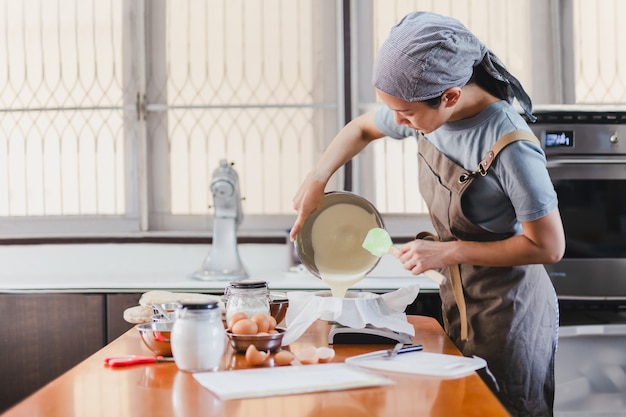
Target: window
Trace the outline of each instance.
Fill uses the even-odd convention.
[[[537,104],[622,104],[626,102],[626,66],[618,47],[625,30],[619,23],[626,18],[626,6],[618,0],[503,1],[405,0],[261,0],[253,2],[241,0],[0,0],[0,18],[5,28],[0,35],[0,237],[121,234],[126,233],[211,233],[211,174],[222,158],[234,163],[240,179],[245,217],[239,233],[254,236],[282,236],[294,220],[291,199],[298,185],[348,116],[355,116],[378,105],[370,80],[374,55],[390,29],[403,15],[412,10],[430,10],[458,18],[494,51],[520,79]],[[352,189],[377,205],[392,233],[404,230],[407,222],[424,221],[425,208],[417,190],[416,147],[414,141],[379,141],[351,164]],[[329,188],[343,188],[343,172],[338,173]]]
[[[170,230],[183,228],[206,229],[208,208],[212,202],[210,191],[211,174],[222,158],[232,162],[237,171],[244,200],[244,227],[261,229],[260,233],[268,233],[266,219],[277,219],[283,234],[291,219],[285,218],[293,213],[291,200],[298,184],[312,167],[317,157],[337,131],[339,114],[337,53],[339,39],[335,25],[338,4],[334,1],[284,0],[251,2],[226,0],[209,2],[201,1],[149,3],[152,38],[162,38],[148,49],[149,68],[167,68],[166,72],[148,72],[146,103],[149,145],[160,152],[161,161],[149,175],[153,180],[153,194],[163,202],[150,213],[150,224],[153,228]],[[169,166],[168,176],[162,169]]]

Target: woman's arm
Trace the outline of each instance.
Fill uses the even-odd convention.
[[[400,252],[397,256],[405,268],[414,274],[418,274],[430,269],[439,269],[455,264],[463,264],[498,267],[534,264],[543,264],[556,263],[562,258],[565,248],[565,238],[559,210],[556,208],[547,215],[534,221],[522,223],[523,233],[501,241],[487,242],[454,241],[450,242],[438,242],[422,240],[415,240],[400,247]]]
[[[297,191],[293,200],[293,205],[298,214],[290,234],[292,242],[301,229],[307,217],[313,212],[321,207],[325,188],[332,175],[342,166],[353,158],[371,142],[384,136],[376,127],[373,112],[369,112],[352,120],[337,134],[313,169],[307,176]]]

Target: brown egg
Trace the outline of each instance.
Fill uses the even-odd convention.
[[[272,317],[267,314],[256,314],[250,319],[253,321],[257,324],[259,333],[260,332],[267,332],[270,328],[270,324],[269,317]]]
[[[244,312],[236,312],[229,318],[228,323],[228,329],[232,330],[233,325],[238,321],[243,319],[247,319],[248,317],[246,313]]]
[[[242,319],[234,323],[231,329],[233,334],[243,334],[250,335],[258,333],[258,326],[255,322],[250,319],[246,318],[247,319]]]
[[[269,352],[260,351],[252,344],[248,346],[245,354],[246,362],[250,365],[254,366],[262,364],[269,356]]]
[[[283,366],[290,365],[294,361],[295,357],[291,352],[285,350],[281,350],[274,355],[274,363],[278,366]]]
[[[317,349],[318,359],[320,363],[326,363],[331,362],[335,355],[335,350],[329,347],[318,347]]]
[[[273,330],[277,325],[276,319],[271,315],[269,315],[268,318],[270,323],[269,328],[269,330]]]
[[[318,363],[319,359],[318,355],[317,348],[313,346],[308,346],[295,353],[297,357],[302,364],[314,364]]]

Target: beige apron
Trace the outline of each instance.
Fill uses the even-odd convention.
[[[558,308],[555,292],[543,265],[534,265],[511,267],[488,267],[459,264],[459,279],[455,286],[449,272],[455,268],[439,271],[447,278],[440,286],[445,331],[465,356],[477,355],[488,362],[488,370],[481,375],[511,414],[515,416],[551,416],[554,397],[554,361],[556,349],[558,325]],[[428,206],[431,219],[439,240],[494,241],[510,238],[515,232],[500,234],[484,230],[465,217],[461,204],[463,194],[470,187],[480,187],[482,176],[491,175],[489,168],[497,159],[498,152],[511,142],[518,140],[538,140],[527,132],[517,131],[502,138],[481,162],[477,171],[470,173],[450,160],[423,137],[419,137],[419,181],[420,191]],[[462,320],[466,308],[467,322]],[[453,285],[457,290],[457,301],[454,294]]]

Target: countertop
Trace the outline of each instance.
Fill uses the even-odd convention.
[[[159,289],[175,291],[222,292],[231,280],[202,281],[191,278],[191,274],[200,267],[212,249],[209,244],[131,243],[93,244],[82,244],[0,245],[0,292],[140,292]],[[289,262],[292,249],[289,245],[271,244],[240,244],[238,248],[241,260],[250,278],[267,281],[270,290],[328,290],[327,285],[304,269],[291,267]],[[413,276],[391,255],[381,257],[379,264],[360,282],[354,285],[351,290],[377,291],[384,292],[419,283],[421,292],[438,292],[438,284],[423,275]]]
[[[192,417],[196,416],[317,417],[409,416],[440,417],[488,416],[497,417],[509,415],[476,373],[453,379],[405,373],[376,371],[391,380],[394,384],[367,388],[231,400],[223,400],[199,384],[190,373],[179,371],[174,363],[146,364],[112,369],[104,366],[104,357],[131,354],[149,354],[135,329],[131,330],[6,412],[2,417],[35,416],[57,417],[88,416],[142,417],[177,416]],[[419,316],[407,316],[417,332],[412,343],[423,345],[426,352],[441,353],[456,355],[460,354],[434,318]],[[310,345],[317,347],[326,345],[329,326],[327,322],[318,321],[311,326],[307,332],[288,348],[295,352]],[[336,353],[333,362],[343,362],[347,357],[392,346],[390,345],[350,345],[334,345]],[[222,360],[221,370],[246,368],[244,354],[235,354],[229,346]],[[267,377],[271,377],[272,367],[267,367]]]

